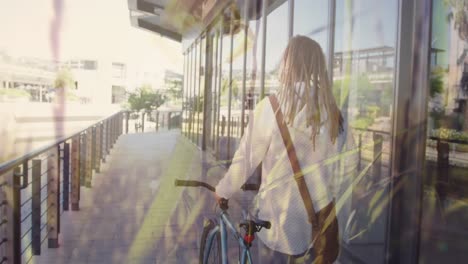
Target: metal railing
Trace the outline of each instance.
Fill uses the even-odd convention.
[[[41,245],[48,239],[48,248],[59,248],[58,238],[60,231],[60,221],[62,213],[69,210],[78,211],[79,207],[81,186],[91,187],[93,172],[100,172],[101,163],[104,162],[114,144],[123,131],[123,112],[119,112],[84,129],[25,155],[0,165],[0,263],[29,263],[35,255],[41,255]]]
[[[146,112],[126,111],[125,114],[125,134],[132,133],[151,132],[163,130],[168,130],[181,128],[182,120],[182,111],[155,111],[150,113]]]

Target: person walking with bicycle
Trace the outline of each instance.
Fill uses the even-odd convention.
[[[340,111],[332,94],[332,87],[327,73],[325,58],[320,46],[316,41],[304,36],[296,36],[291,39],[282,56],[279,74],[280,87],[276,94],[270,95],[259,102],[249,117],[249,124],[236,152],[229,170],[216,187],[216,199],[229,199],[245,182],[258,166],[262,165],[261,183],[253,205],[257,217],[271,222],[271,229],[265,232],[261,231],[257,234],[278,263],[292,262],[319,263],[331,263],[336,260],[339,252],[339,230],[335,200],[338,192],[335,187],[337,182],[345,183],[357,166],[356,157],[352,151],[352,141]],[[339,165],[340,173],[335,172]]]

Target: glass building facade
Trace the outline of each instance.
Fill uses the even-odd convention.
[[[282,53],[291,37],[297,35],[309,36],[320,44],[326,57],[329,75],[333,85],[333,93],[351,133],[359,155],[358,176],[351,182],[347,199],[351,199],[352,209],[342,239],[341,263],[468,263],[468,55],[468,31],[465,26],[468,22],[463,1],[423,0],[408,1],[402,0],[246,0],[233,3],[228,1],[218,14],[192,39],[184,40],[184,98],[182,134],[228,167],[249,120],[248,114],[259,100],[275,92],[279,86],[278,69]]]

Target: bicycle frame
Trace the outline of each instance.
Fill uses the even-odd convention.
[[[234,226],[230,220],[227,212],[228,208],[228,201],[222,198],[219,204],[221,209],[216,226],[209,232],[206,238],[206,242],[203,254],[203,263],[207,263],[213,241],[219,232],[220,233],[221,247],[221,254],[222,264],[228,264],[227,245],[227,234],[228,229],[236,239],[240,247],[242,247],[242,252],[240,256],[240,264],[245,264],[247,260],[252,264],[252,257],[250,251],[251,243],[254,237],[254,233],[259,231],[263,227],[269,229],[271,225],[268,221],[262,221],[262,224],[258,225],[254,222],[256,230],[251,235],[250,230],[247,237],[248,241],[244,241],[244,239]],[[175,179],[175,186],[198,187],[203,187],[215,193],[215,188],[209,184],[201,181],[187,180],[181,180]],[[245,185],[242,189],[247,190],[255,190],[250,186]]]
[[[229,230],[232,234],[237,240],[240,247],[242,247],[241,260],[240,264],[245,264],[247,259],[252,264],[252,259],[249,247],[245,243],[242,237],[233,225],[229,218],[227,212],[222,211],[218,218],[218,223],[216,227],[208,234],[207,241],[207,246],[205,249],[203,263],[207,263],[213,240],[219,231],[220,232],[222,264],[228,264],[227,251],[227,231]]]

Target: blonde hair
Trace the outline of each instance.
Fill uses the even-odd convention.
[[[304,36],[296,36],[291,38],[288,45],[284,51],[279,70],[279,80],[281,85],[278,91],[278,98],[284,110],[285,121],[289,124],[292,124],[297,113],[306,107],[306,126],[311,128],[312,132],[311,137],[315,148],[315,139],[320,129],[322,122],[327,121],[330,140],[334,143],[343,129],[343,119],[334,99],[326,67],[324,55],[320,46],[316,41]],[[298,105],[299,97],[295,95],[296,91],[296,84],[304,83],[304,100],[300,100],[300,105]],[[325,109],[327,116],[326,120],[321,120],[321,109]]]

